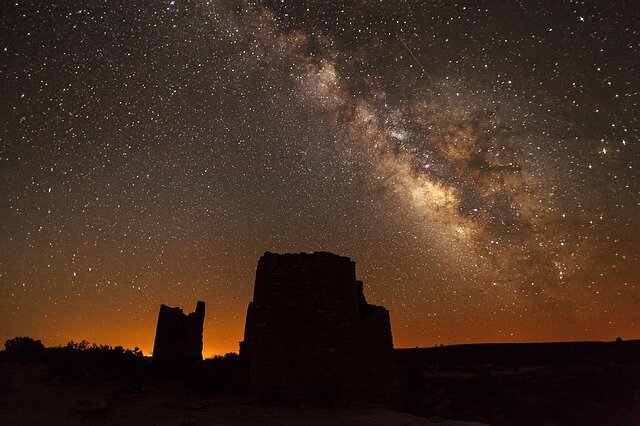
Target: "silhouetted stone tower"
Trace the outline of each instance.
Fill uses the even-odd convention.
[[[170,307],[162,304],[160,308],[153,351],[153,362],[155,366],[164,369],[179,369],[197,364],[202,360],[202,348],[203,326],[205,311],[205,303],[198,300],[195,312],[186,315],[179,307]]]
[[[364,296],[362,282],[356,280],[355,263],[348,258],[325,252],[281,254],[267,252],[260,259],[257,267],[253,301],[248,306],[244,340],[240,345],[240,353],[249,363],[250,388],[253,394],[260,396],[270,393],[279,393],[287,400],[305,400],[336,405],[348,405],[377,404],[389,406],[399,406],[399,386],[394,361],[389,312],[383,307],[368,304]]]

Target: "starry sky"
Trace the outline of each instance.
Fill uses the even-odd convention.
[[[0,7],[0,341],[26,334],[50,345],[82,340],[151,350],[160,302],[192,311],[197,300],[207,301],[204,355],[238,351],[258,258],[264,252],[331,251],[354,259],[369,302],[389,308],[396,348],[441,344],[640,338],[640,11],[634,1],[533,1],[249,0],[75,1],[5,1]]]

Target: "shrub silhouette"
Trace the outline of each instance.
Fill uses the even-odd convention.
[[[5,342],[5,347],[4,356],[9,360],[26,362],[41,361],[45,350],[44,346],[40,340],[35,340],[29,337],[15,337],[14,339],[10,339]]]
[[[84,340],[78,343],[71,341],[65,346],[47,348],[45,352],[45,360],[49,365],[52,373],[71,380],[84,380],[94,378],[99,379],[123,375],[128,376],[138,376],[144,373],[147,368],[148,362],[139,348],[125,349],[121,346],[113,347],[106,345],[91,344]]]
[[[225,393],[234,396],[239,396],[245,394],[248,383],[248,371],[245,360],[235,353],[228,353],[223,356],[216,356],[204,360],[199,370],[195,372],[192,383],[195,391],[200,394],[205,395],[221,394]]]

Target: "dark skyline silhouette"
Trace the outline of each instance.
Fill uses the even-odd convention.
[[[640,79],[640,20],[636,1],[467,1],[457,2],[212,0],[102,2],[78,0],[4,2],[0,8],[0,289],[0,341],[23,335],[41,339],[48,346],[81,339],[151,351],[158,305],[184,306],[206,299],[209,311],[204,324],[204,356],[236,351],[243,334],[245,308],[251,299],[255,261],[264,252],[331,251],[358,260],[360,278],[367,283],[367,301],[393,311],[393,337],[398,348],[456,343],[632,339],[638,336],[640,245]]]

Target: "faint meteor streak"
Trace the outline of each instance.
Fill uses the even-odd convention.
[[[405,49],[412,57],[419,67],[421,68],[423,75],[427,74],[426,70],[424,67],[420,62],[416,56],[405,41],[400,35],[399,33],[395,32],[396,35],[401,42]]]

